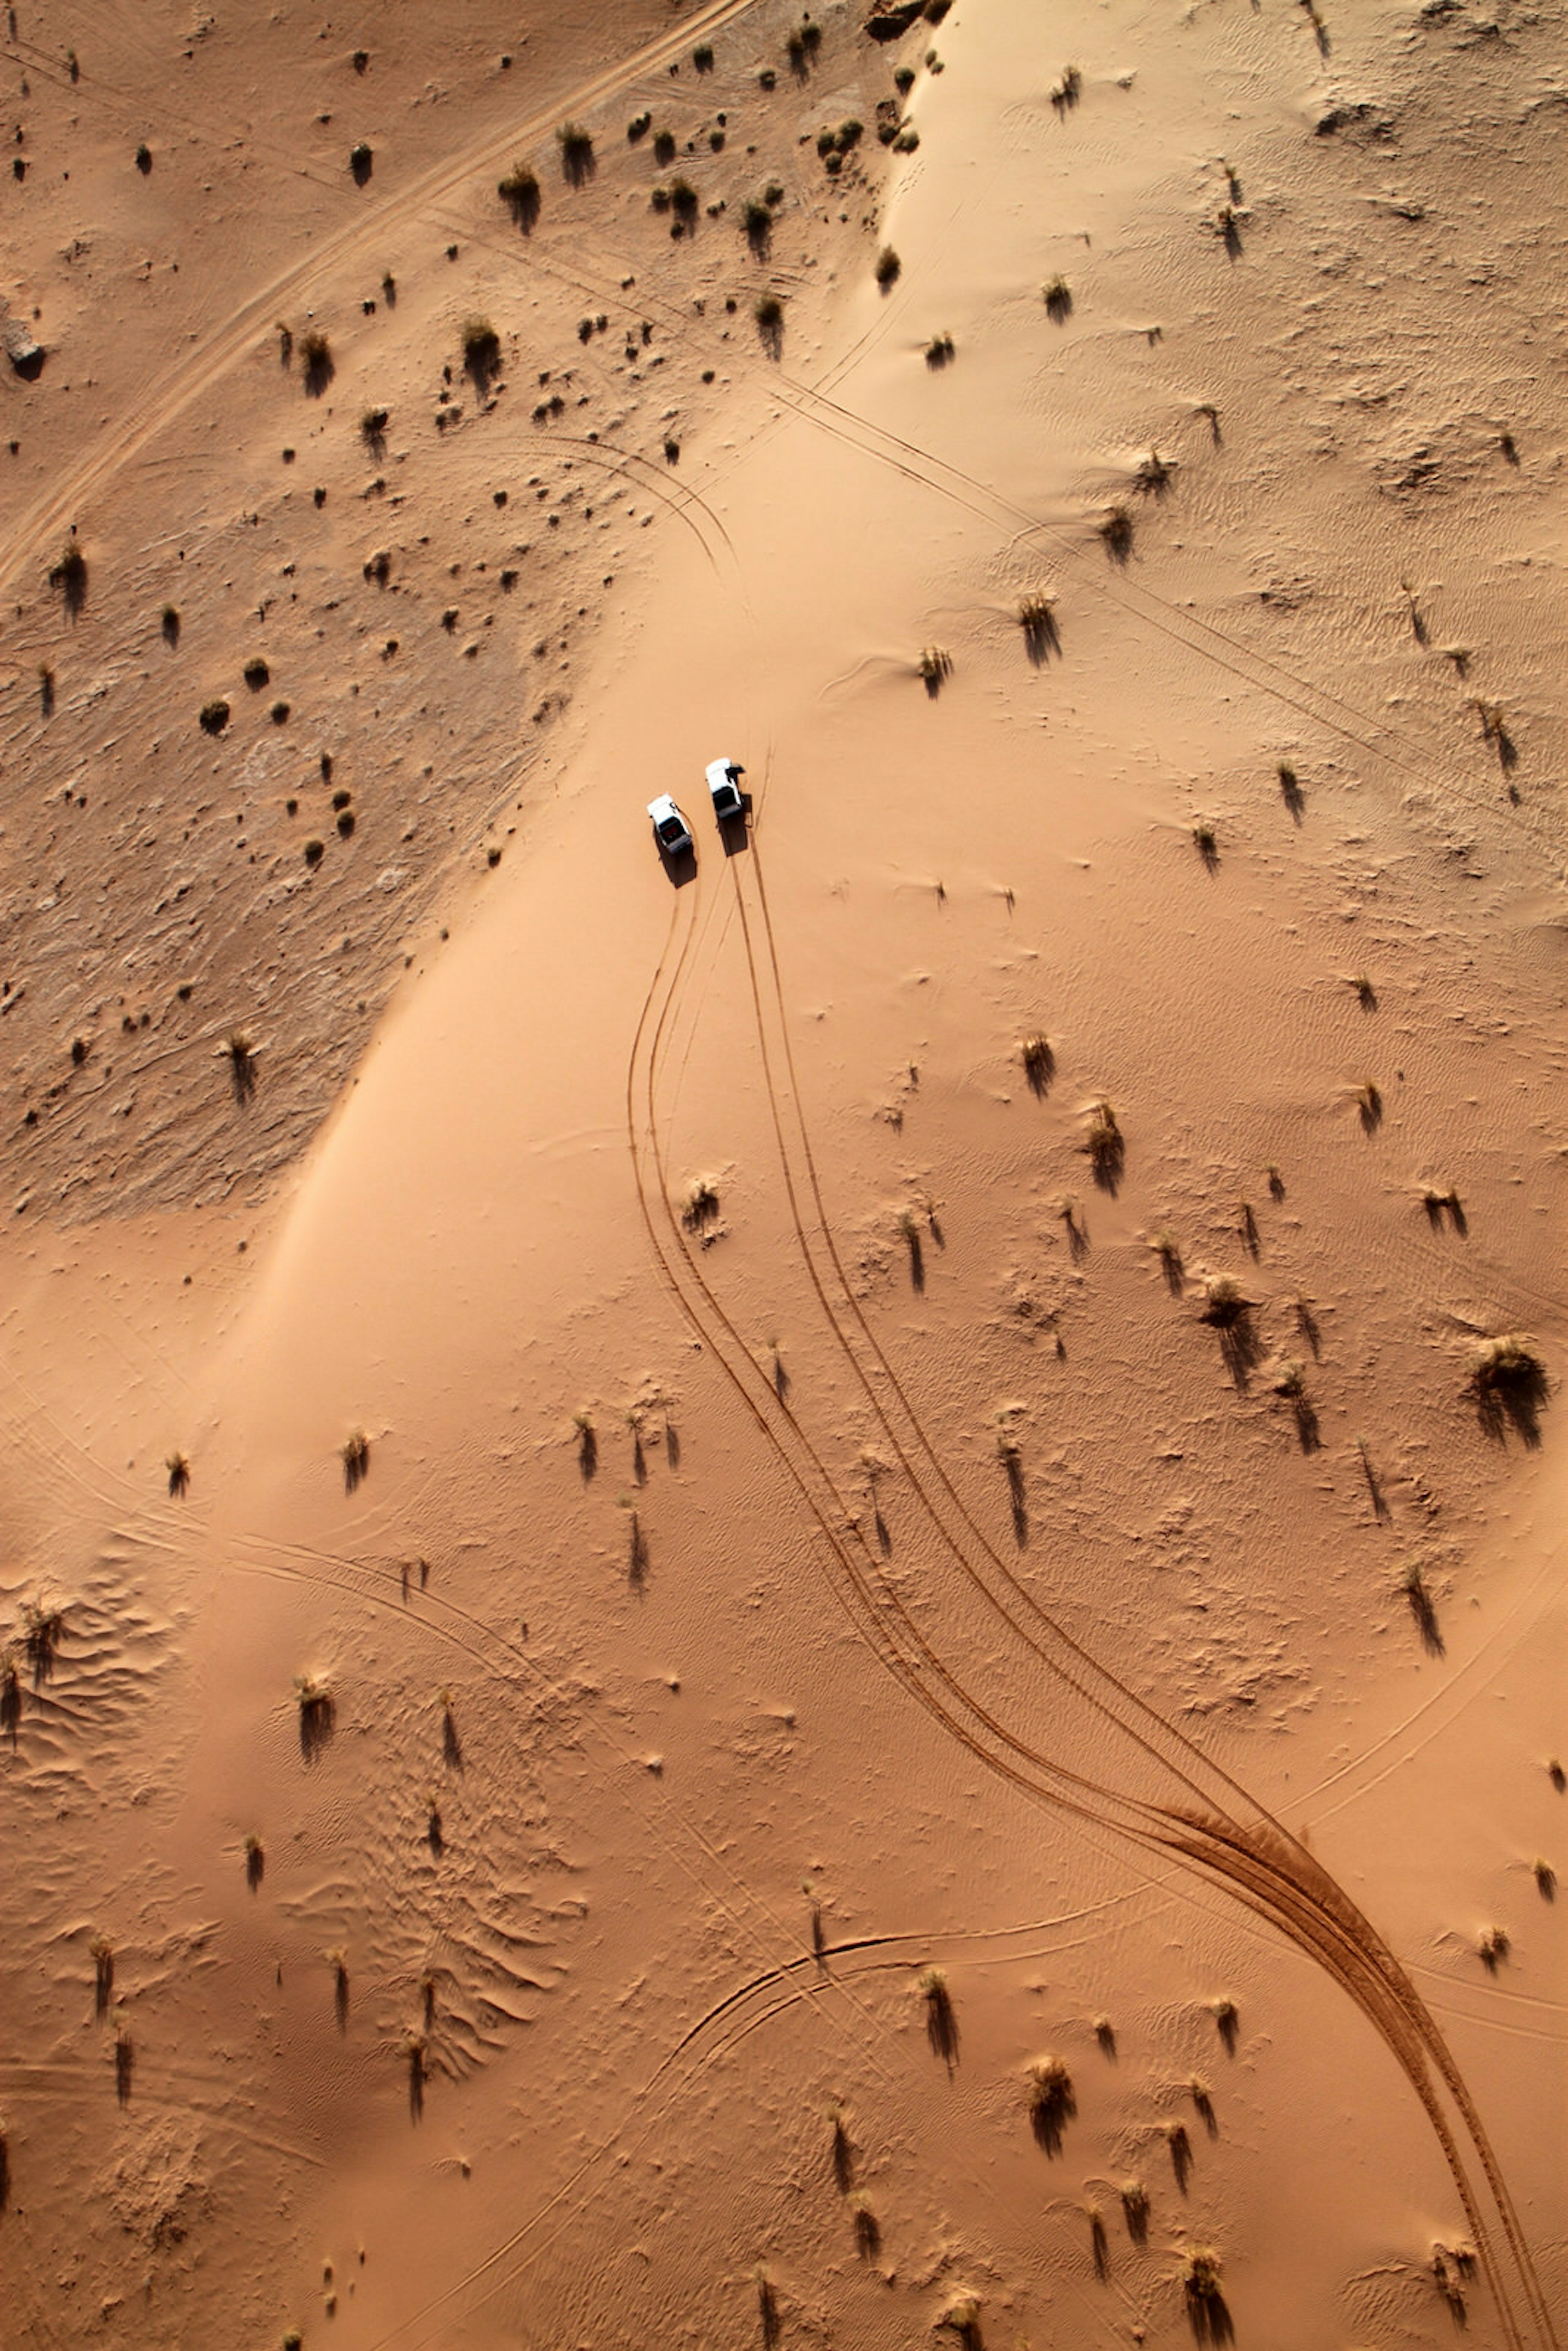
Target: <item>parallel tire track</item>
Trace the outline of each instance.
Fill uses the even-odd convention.
[[[1132,1691],[1107,1675],[1032,1601],[969,1520],[853,1301],[846,1301],[882,1376],[874,1380],[815,1262],[825,1236],[836,1285],[847,1293],[814,1181],[816,1244],[803,1224],[791,1152],[810,1151],[796,1089],[788,1090],[800,1135],[789,1139],[768,1039],[770,1018],[787,1036],[774,948],[768,956],[772,998],[751,940],[742,880],[731,862],[777,1136],[799,1247],[831,1330],[873,1411],[935,1537],[1034,1659],[1088,1704],[1143,1764],[1155,1758],[1166,1782],[1163,1802],[1090,1780],[1018,1735],[957,1678],[883,1575],[831,1474],[789,1405],[774,1394],[708,1282],[673,1208],[657,1118],[660,1044],[679,995],[683,956],[656,1015],[644,1011],[627,1078],[630,1137],[644,1223],[664,1279],[729,1378],[811,1513],[841,1573],[829,1582],[878,1659],[973,1755],[1034,1800],[1113,1829],[1214,1880],[1325,1968],[1372,2022],[1417,2094],[1456,2183],[1511,2346],[1525,2343],[1498,2255],[1500,2237],[1540,2341],[1556,2341],[1521,2227],[1474,2105],[1437,2027],[1391,1950],[1305,1849]],[[1467,2143],[1485,2181],[1492,2220],[1471,2181],[1460,2142]],[[1010,1600],[998,1597],[987,1569],[1013,1589]],[[907,1426],[902,1437],[891,1416],[895,1409]]]

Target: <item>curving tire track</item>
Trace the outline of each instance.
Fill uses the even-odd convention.
[[[101,438],[61,481],[17,518],[0,544],[0,594],[8,591],[34,548],[74,520],[85,497],[144,448],[224,377],[284,305],[359,256],[379,250],[389,230],[401,216],[437,205],[477,173],[508,159],[518,144],[542,137],[562,118],[590,111],[642,73],[653,71],[747,11],[755,0],[710,0],[674,28],[515,123],[433,166],[406,187],[330,237],[306,260],[291,264],[240,305],[222,328],[192,351],[188,373],[163,397],[133,412],[123,425]]]

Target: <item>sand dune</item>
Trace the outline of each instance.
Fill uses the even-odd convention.
[[[1550,2346],[1563,2295],[1561,2020],[1563,967],[1558,32],[1522,7],[940,7],[464,12],[443,27],[104,5],[66,29],[20,5],[5,44],[16,152],[4,298],[45,356],[5,370],[5,1165],[4,1750],[9,1916],[0,2063],[5,2271],[28,2339],[413,2345],[1071,2342]],[[695,859],[662,869],[642,810],[671,790],[694,823]],[[719,836],[702,770],[741,761],[748,818]]]

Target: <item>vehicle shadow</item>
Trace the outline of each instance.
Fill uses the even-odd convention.
[[[726,856],[732,858],[748,850],[753,798],[749,793],[742,793],[740,811],[718,821],[718,830]]]
[[[696,881],[697,869],[695,849],[689,847],[672,856],[661,847],[659,852],[664,870],[672,886],[678,889]]]

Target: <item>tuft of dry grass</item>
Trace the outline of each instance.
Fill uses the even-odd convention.
[[[586,126],[577,120],[567,120],[557,129],[556,137],[564,175],[573,188],[580,187],[592,178],[597,166],[591,132]]]
[[[21,1612],[24,1644],[28,1667],[36,1691],[52,1678],[64,1628],[64,1614],[62,1610],[47,1608],[40,1601],[25,1602]]]
[[[254,1893],[259,1888],[265,1875],[265,1850],[263,1841],[258,1834],[251,1832],[245,1835],[243,1846],[247,1887]]]
[[[525,235],[529,234],[538,219],[541,204],[539,183],[533,168],[519,161],[497,184],[497,191],[517,227]]]
[[[170,1499],[183,1499],[188,1491],[191,1475],[191,1465],[188,1458],[183,1451],[176,1448],[166,1456],[167,1489]]]
[[[340,1457],[343,1468],[345,1489],[349,1494],[354,1493],[367,1476],[371,1454],[370,1440],[363,1429],[356,1427],[345,1439],[340,1449]]]
[[[336,372],[329,336],[321,329],[310,328],[300,339],[298,347],[305,389],[311,397],[320,397],[329,387]]]
[[[1227,2345],[1232,2338],[1234,2332],[1221,2288],[1222,2263],[1219,2255],[1210,2248],[1189,2248],[1183,2257],[1179,2273],[1189,2324],[1197,2344]]]
[[[48,574],[49,584],[59,593],[67,615],[73,620],[78,615],[86,601],[89,574],[85,555],[74,538],[68,541]]]
[[[1505,1928],[1493,1924],[1482,1931],[1477,1941],[1478,1955],[1490,1973],[1495,1973],[1501,1963],[1509,1957],[1511,1948],[1511,1937]]]
[[[878,253],[873,272],[876,284],[885,295],[901,276],[902,263],[896,251],[890,246],[883,246]]]
[[[1112,507],[1099,527],[1099,535],[1110,559],[1124,566],[1130,558],[1134,539],[1134,528],[1132,516],[1125,507],[1118,505]]]
[[[1175,467],[1173,463],[1163,458],[1156,450],[1151,448],[1140,461],[1133,475],[1133,488],[1141,495],[1163,498],[1174,478]]]
[[[1043,1032],[1035,1032],[1020,1040],[1018,1050],[1030,1091],[1040,1099],[1046,1094],[1055,1074],[1055,1056],[1048,1037]]]
[[[335,1727],[336,1705],[328,1684],[314,1675],[296,1675],[293,1686],[298,1718],[298,1734],[302,1756],[307,1763],[314,1763],[331,1741]]]
[[[1042,289],[1042,299],[1048,317],[1053,324],[1061,325],[1071,317],[1073,307],[1073,298],[1068,282],[1063,276],[1058,275],[1045,284]]]
[[[1060,2154],[1066,2125],[1077,2116],[1076,2099],[1069,2069],[1060,2058],[1052,2054],[1033,2060],[1029,2067],[1027,2098],[1031,2129],[1036,2142],[1050,2158]]]
[[[764,350],[771,359],[777,360],[781,357],[783,346],[784,308],[782,298],[771,292],[759,297],[754,307],[754,316]]]
[[[1087,1122],[1082,1149],[1089,1160],[1096,1185],[1113,1195],[1119,1187],[1124,1167],[1125,1147],[1115,1112],[1109,1101],[1103,1098],[1092,1105],[1086,1115]]]
[[[1468,1384],[1486,1434],[1500,1442],[1511,1425],[1525,1444],[1532,1448],[1540,1443],[1540,1414],[1551,1392],[1544,1363],[1532,1339],[1515,1332],[1487,1340],[1478,1348]]]
[[[959,2029],[945,1970],[933,1965],[920,1971],[915,1985],[925,2003],[926,2033],[931,2050],[952,2073],[957,2062],[960,2043]]]
[[[915,665],[916,674],[924,684],[929,697],[936,699],[943,684],[951,674],[953,665],[951,654],[944,648],[931,644],[923,650]]]
[[[1037,667],[1041,666],[1051,653],[1060,653],[1061,646],[1058,626],[1055,619],[1054,600],[1041,591],[1034,591],[1020,600],[1017,615],[1030,663]]]

